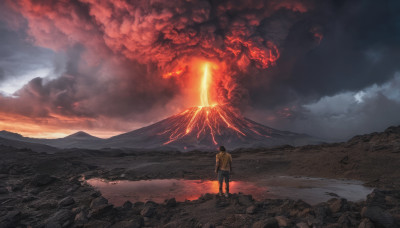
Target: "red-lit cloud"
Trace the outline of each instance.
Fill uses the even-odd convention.
[[[265,1],[206,1],[202,0],[184,1],[172,1],[158,0],[154,1],[96,0],[62,1],[6,0],[7,6],[20,16],[18,23],[9,23],[17,29],[24,28],[29,39],[33,44],[60,52],[67,52],[70,57],[69,69],[57,78],[49,81],[39,78],[33,80],[18,91],[15,97],[0,97],[0,111],[7,116],[23,116],[37,120],[44,120],[37,123],[45,126],[45,121],[56,128],[69,127],[91,129],[107,129],[124,131],[135,124],[109,124],[123,121],[146,122],[163,117],[189,105],[196,105],[187,94],[193,80],[193,62],[199,59],[210,61],[219,64],[219,76],[215,78],[214,86],[219,102],[235,105],[241,102],[246,95],[246,90],[239,84],[240,78],[247,77],[256,70],[261,71],[276,65],[282,49],[281,39],[272,39],[264,23],[278,12],[290,12],[292,19],[313,9],[312,1],[277,0]],[[0,122],[0,127],[7,128],[5,122]],[[318,32],[313,30],[314,36],[318,38]]]

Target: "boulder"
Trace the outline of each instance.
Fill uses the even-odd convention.
[[[51,183],[57,179],[57,178],[51,176],[47,174],[38,174],[40,175],[36,175],[31,181],[31,185],[36,186],[38,187],[47,185]]]
[[[301,228],[309,228],[309,225],[306,223],[304,222],[300,222],[296,224],[296,227]]]
[[[314,212],[316,220],[318,220],[320,224],[322,224],[324,220],[327,216],[328,215],[330,210],[328,206],[324,204],[321,204],[314,207]]]
[[[136,218],[126,221],[120,221],[111,226],[111,228],[138,228],[142,227],[143,223],[143,219],[141,218]]]
[[[215,225],[209,222],[205,224],[201,227],[204,228],[215,228]]]
[[[87,223],[88,219],[87,214],[88,213],[83,210],[78,213],[76,215],[74,220],[76,224],[82,224]]]
[[[10,192],[6,189],[8,188],[2,187],[0,187],[0,194],[7,194]]]
[[[151,217],[155,212],[155,207],[152,205],[145,205],[143,209],[141,210],[140,214],[144,217]]]
[[[249,214],[254,214],[256,212],[257,208],[255,205],[253,205],[251,206],[246,209],[246,213]]]
[[[103,197],[98,197],[96,198],[91,201],[90,208],[95,208],[102,205],[108,204],[108,200]]]
[[[0,222],[0,227],[15,227],[15,223],[19,220],[21,216],[21,212],[19,211],[10,211],[3,217],[1,217]]]
[[[334,224],[328,224],[325,226],[323,227],[326,228],[345,228],[347,227],[342,227],[341,225],[337,223],[332,223]]]
[[[130,201],[126,201],[123,205],[122,208],[126,210],[131,209],[133,205]]]
[[[109,228],[112,224],[110,222],[106,221],[91,219],[91,220],[83,226],[86,228]]]
[[[278,221],[274,218],[269,218],[264,220],[256,222],[252,225],[252,228],[279,228]]]
[[[289,226],[290,222],[291,221],[287,218],[283,216],[275,216],[275,218],[278,223],[279,227],[284,227]]]
[[[214,198],[214,195],[209,193],[207,193],[199,197],[200,200],[204,200],[205,201],[210,200]]]
[[[393,227],[394,225],[394,219],[391,214],[385,211],[380,207],[376,206],[367,206],[362,209],[361,214],[362,217],[368,218],[375,223],[380,225],[384,227]]]
[[[65,227],[71,224],[74,218],[74,217],[73,213],[69,210],[65,209],[62,209],[56,212],[48,218],[45,222],[46,225],[45,226],[46,228],[59,227]]]
[[[348,211],[346,212],[345,212],[338,218],[337,223],[341,225],[343,227],[353,227],[357,226],[358,222],[355,218],[357,216],[353,214],[352,213]]]
[[[343,198],[339,199],[337,198],[333,198],[328,201],[329,207],[332,213],[337,213],[344,210],[347,210],[348,208],[347,200]]]
[[[59,201],[58,205],[61,207],[64,207],[69,206],[75,203],[75,201],[72,197],[68,196],[69,197],[66,197]]]
[[[365,219],[362,219],[358,227],[359,228],[375,228],[374,224],[367,218],[363,218]]]
[[[169,207],[174,207],[178,204],[177,203],[175,198],[171,198],[171,199],[166,200],[166,206]]]
[[[32,196],[26,196],[22,198],[22,202],[24,203],[33,201],[39,198]]]
[[[94,191],[90,193],[90,197],[91,196],[95,198],[101,196],[101,193],[98,191]]]
[[[251,195],[247,195],[239,194],[238,196],[238,200],[239,204],[245,206],[249,206],[253,204],[253,200]]]
[[[106,213],[110,211],[113,207],[113,205],[107,204],[103,204],[91,209],[88,215],[89,218],[93,217],[96,218],[100,218]]]
[[[377,189],[374,189],[372,193],[367,196],[366,204],[369,206],[378,206],[382,208],[385,208],[385,192]]]

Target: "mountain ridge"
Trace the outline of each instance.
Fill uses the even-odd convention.
[[[79,131],[63,138],[55,139],[38,139],[9,134],[4,134],[9,137],[19,137],[18,140],[33,143],[39,143],[59,148],[84,148],[88,149],[119,148],[165,150],[173,150],[184,151],[199,150],[204,151],[215,150],[219,145],[223,145],[232,150],[238,148],[273,147],[283,145],[287,145],[298,146],[312,144],[320,144],[324,140],[305,134],[301,134],[288,131],[281,131],[258,123],[242,116],[234,109],[228,106],[216,105],[214,106],[202,106],[192,107],[148,126],[105,139],[98,138],[83,131]]]

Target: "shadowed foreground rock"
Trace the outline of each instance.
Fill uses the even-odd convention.
[[[367,197],[366,201],[356,203],[338,198],[333,198],[329,201],[312,206],[300,200],[274,199],[259,201],[253,200],[251,196],[242,194],[232,194],[228,199],[212,194],[206,194],[193,201],[177,202],[172,198],[160,204],[153,202],[126,202],[122,207],[116,207],[111,204],[97,192],[85,183],[80,181],[76,178],[58,178],[62,180],[41,187],[33,200],[24,203],[15,193],[29,195],[33,187],[29,184],[16,192],[12,192],[6,197],[1,198],[0,216],[0,227],[138,227],[250,227],[255,228],[300,227],[358,227],[362,228],[373,227],[399,227],[400,191],[384,191],[376,190]],[[79,185],[65,197],[65,191],[72,185]]]

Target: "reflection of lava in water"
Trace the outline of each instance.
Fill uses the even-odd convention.
[[[167,199],[175,197],[177,201],[194,200],[198,199],[203,193],[218,193],[218,181],[182,180],[173,180],[169,179],[163,180],[153,180],[149,181],[145,180],[137,181],[127,181],[123,180],[117,181],[106,181],[102,179],[90,179],[86,181],[91,185],[101,190],[102,194],[114,205],[122,205],[125,201],[129,200],[133,202],[138,201],[144,201],[151,200],[160,203]],[[248,182],[234,181],[230,181],[230,193],[246,192],[246,194],[261,195],[267,192],[267,187],[260,187]]]
[[[364,186],[362,182],[358,181],[303,177],[278,176],[258,179],[256,182],[240,181],[230,181],[230,193],[241,193],[251,195],[257,200],[280,198],[300,199],[308,203],[313,204],[328,201],[332,196],[329,194],[334,193],[340,197],[352,201],[364,200],[366,196],[371,193],[372,189]],[[121,205],[128,200],[132,202],[152,200],[161,204],[165,199],[176,198],[177,201],[194,200],[198,199],[202,194],[209,193],[218,194],[218,182],[214,181],[163,179],[132,181],[125,180],[115,181],[110,181],[95,178],[87,180],[87,183],[100,190],[103,196],[109,200],[109,202],[117,206]]]

